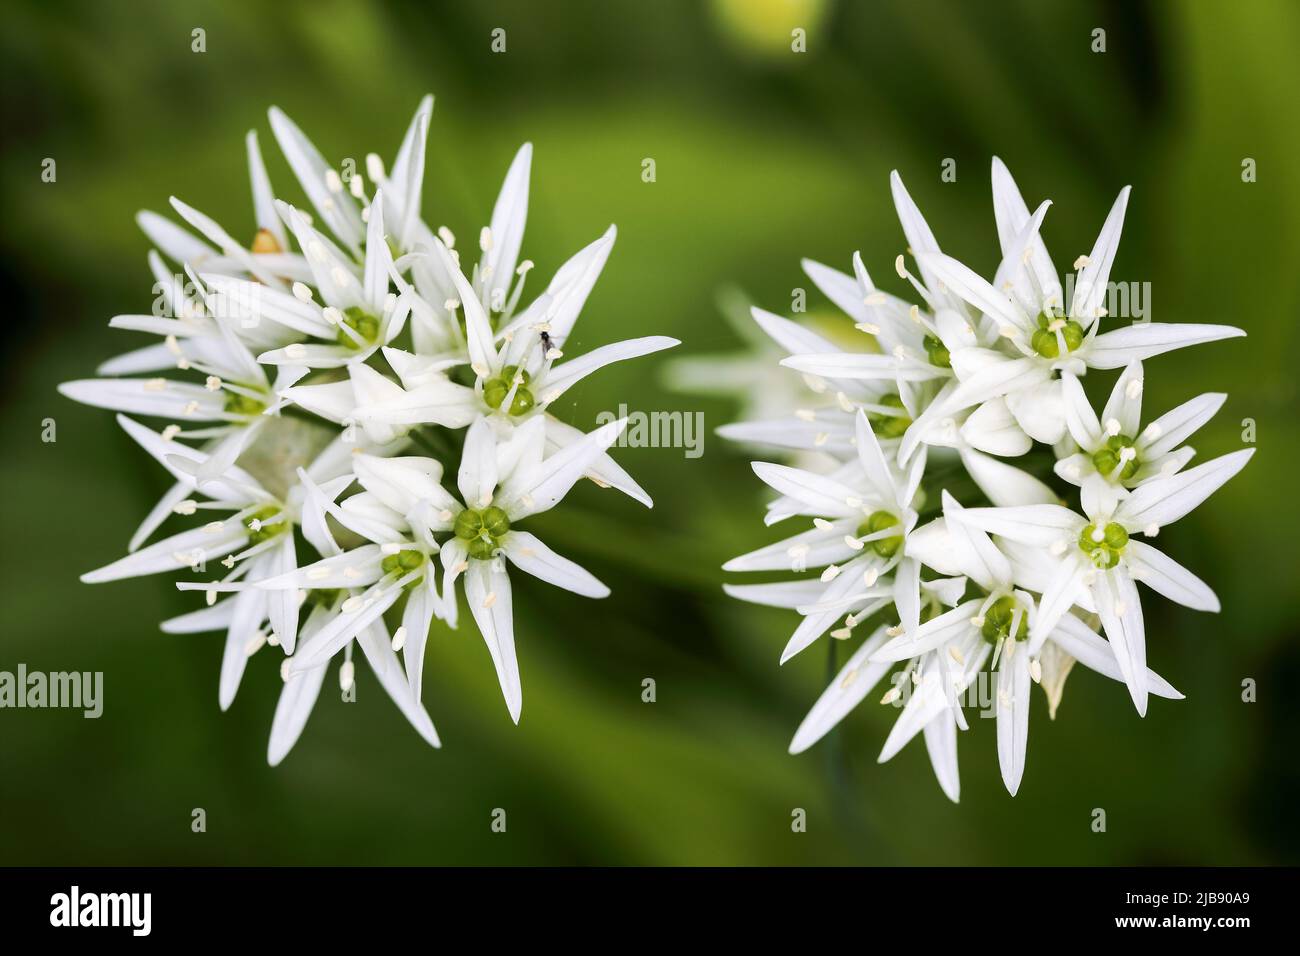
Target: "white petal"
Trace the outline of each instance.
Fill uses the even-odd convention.
[[[522,705],[522,695],[514,638],[511,587],[503,562],[471,560],[465,575],[465,588],[468,604],[491,655],[511,718],[518,724]]]
[[[872,654],[886,639],[885,629],[882,625],[862,644],[835,676],[798,727],[789,747],[790,754],[802,753],[832,729],[852,710],[860,703],[891,667],[890,663],[874,663],[869,660]]]
[[[999,763],[1004,783],[1012,797],[1017,793],[1023,775],[1027,745],[1030,692],[1029,653],[1022,644],[1008,659],[1005,655],[998,670],[997,734]]]
[[[1122,367],[1136,360],[1143,360],[1179,348],[1237,337],[1243,337],[1247,334],[1241,329],[1224,325],[1177,323],[1139,323],[1099,334],[1081,350],[1088,366],[1100,369],[1110,369]]]
[[[1096,315],[1104,300],[1107,284],[1119,241],[1130,191],[1130,186],[1125,186],[1120,192],[1108,215],[1089,255],[1087,264],[1078,271],[1073,299],[1069,312],[1071,317],[1085,324]]]
[[[641,338],[619,342],[600,347],[579,357],[551,368],[537,384],[536,391],[543,402],[549,404],[586,376],[609,364],[642,356],[679,345],[679,340],[665,336],[649,336]]]
[[[736,599],[764,606],[792,609],[817,602],[826,587],[816,577],[804,580],[752,585],[739,585],[723,584],[723,590],[730,596]]]
[[[392,649],[391,638],[381,619],[377,620],[365,628],[358,636],[357,641],[382,686],[399,709],[421,736],[434,747],[440,747],[440,741],[430,717],[411,689],[396,654]]]
[[[1149,459],[1161,457],[1173,451],[1218,412],[1228,395],[1221,393],[1205,393],[1177,407],[1154,421],[1144,429],[1138,443],[1143,456]],[[1148,434],[1154,436],[1148,442],[1144,436]]]
[[[535,536],[527,532],[512,531],[503,539],[502,549],[511,562],[524,571],[548,583],[584,596],[594,598],[603,598],[609,595],[610,589],[577,564],[557,554]]]
[[[363,232],[360,214],[351,195],[345,192],[331,194],[324,179],[330,167],[316,148],[289,117],[276,107],[270,107],[269,117],[274,134],[286,159],[320,217],[338,237],[356,253],[360,252],[359,245]]]
[[[1196,467],[1167,478],[1152,479],[1138,488],[1116,509],[1115,518],[1131,532],[1140,530],[1152,524],[1162,527],[1171,524],[1191,511],[1240,471],[1254,454],[1255,449],[1243,449],[1220,457]]]
[[[1086,524],[1085,519],[1066,508],[1053,504],[1033,504],[1013,507],[983,508],[966,508],[947,517],[960,520],[993,534],[997,534],[1025,544],[1044,547],[1078,534]]]
[[[1141,605],[1137,590],[1127,569],[1122,564],[1113,569],[1098,574],[1095,587],[1097,611],[1139,715],[1145,716],[1148,696],[1145,637]]]
[[[486,300],[490,307],[499,302],[504,305],[504,298],[512,283],[525,228],[529,196],[529,181],[532,153],[532,143],[525,143],[519,149],[508,170],[494,208],[490,224],[491,245],[480,262],[480,268],[488,270],[485,286]]]
[[[1115,383],[1102,415],[1102,420],[1106,422],[1117,421],[1120,426],[1120,434],[1136,438],[1140,426],[1141,418],[1143,383],[1143,368],[1140,361],[1134,361],[1127,366]]]
[[[1059,499],[1050,487],[1025,471],[973,450],[966,450],[961,453],[961,460],[974,481],[996,506],[1013,506],[1031,504],[1053,504]]]
[[[1220,611],[1220,602],[1208,585],[1176,561],[1157,549],[1140,541],[1130,540],[1126,549],[1125,556],[1132,570],[1134,578],[1167,598],[1191,609],[1216,613]]]
[[[751,466],[757,476],[765,483],[779,492],[792,497],[805,506],[809,514],[828,517],[844,517],[861,512],[860,507],[848,504],[850,500],[861,499],[861,495],[853,489],[827,477],[797,468],[765,462],[752,462]]]

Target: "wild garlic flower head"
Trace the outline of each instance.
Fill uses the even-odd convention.
[[[120,426],[175,479],[129,541],[128,555],[82,577],[89,583],[180,570],[182,591],[203,593],[206,605],[162,624],[167,632],[225,631],[218,703],[230,707],[249,659],[264,646],[281,647],[284,686],[272,726],[267,760],[278,764],[297,741],[335,659],[342,694],[353,694],[358,646],[389,696],[428,744],[441,745],[421,698],[431,622],[459,623],[455,583],[459,578],[516,722],[522,705],[507,562],[536,577],[591,597],[606,597],[606,587],[518,525],[555,505],[584,477],[652,505],[649,495],[607,454],[626,422],[615,422],[588,433],[549,414],[548,407],[583,378],[608,364],[677,345],[677,340],[656,335],[601,347],[565,360],[563,346],[613,247],[615,228],[573,256],[530,304],[520,305],[531,261],[519,261],[526,219],[532,148],[525,143],[510,165],[490,222],[478,233],[479,260],[470,270],[447,227],[430,228],[421,217],[425,149],[434,100],[423,99],[390,167],[372,152],[360,171],[349,161],[335,169],[286,114],[272,107],[269,122],[312,212],[276,197],[254,132],[245,139],[256,227],[246,245],[204,213],[175,198],[170,204],[194,233],[152,212],[137,220],[156,247],[147,260],[155,282],[154,315],[117,315],[110,325],[163,338],[103,364],[100,377],[59,386],[68,398],[117,411]],[[174,520],[190,526],[147,543]],[[135,417],[163,420],[156,432]]]
[[[878,759],[885,762],[916,736],[923,736],[938,782],[953,801],[960,795],[956,745],[973,702],[995,720],[999,764],[1008,792],[1016,794],[1025,772],[1032,685],[1040,684],[1054,715],[1073,662],[1125,684],[1141,715],[1151,695],[1174,699],[1183,696],[1147,667],[1146,636],[1137,582],[1188,608],[1217,612],[1219,602],[1205,582],[1148,542],[1237,473],[1254,452],[1247,448],[1188,469],[1195,452],[1183,443],[1219,410],[1227,396],[1208,392],[1143,425],[1144,361],[1179,347],[1245,335],[1229,326],[1142,322],[1102,331],[1108,287],[1130,192],[1122,189],[1094,245],[1063,286],[1039,233],[1050,202],[1031,212],[1003,163],[994,159],[992,181],[1001,265],[988,281],[944,253],[896,172],[890,187],[915,268],[900,254],[894,266],[916,304],[875,287],[860,255],[852,255],[852,275],[805,260],[804,271],[865,337],[862,349],[834,346],[798,322],[754,309],[754,320],[788,353],[780,364],[835,388],[839,403],[802,416],[803,428],[778,419],[723,428],[727,437],[799,448],[814,435],[833,462],[823,475],[761,462],[753,470],[782,496],[768,503],[766,524],[798,515],[814,516],[814,529],[727,562],[725,571],[793,571],[806,576],[778,583],[723,586],[733,597],[797,612],[802,618],[781,659],[786,661],[826,632],[844,641],[868,633],[809,712],[790,743],[792,754],[811,747],[881,684],[890,683],[879,702],[901,708]],[[1082,375],[1122,368],[1099,416],[1084,393]]]

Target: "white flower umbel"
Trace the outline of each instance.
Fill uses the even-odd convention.
[[[1145,633],[1135,581],[1195,610],[1219,610],[1213,591],[1188,571],[1145,541],[1197,505],[1242,467],[1252,451],[1236,452],[1184,472],[1195,452],[1182,444],[1223,405],[1224,395],[1204,393],[1143,427],[1144,360],[1182,346],[1245,335],[1232,326],[1144,324],[1102,332],[1099,328],[1129,192],[1121,191],[1089,256],[1079,257],[1069,302],[1039,233],[1049,202],[1031,212],[1003,164],[993,160],[993,196],[1001,265],[990,283],[944,253],[895,172],[890,187],[917,275],[899,255],[895,269],[920,299],[916,307],[876,287],[858,254],[849,274],[805,260],[807,276],[868,335],[861,350],[836,345],[802,325],[755,308],[753,319],[787,355],[781,362],[826,400],[781,417],[723,427],[724,437],[829,457],[819,473],[760,462],[753,470],[781,496],[767,504],[767,524],[798,515],[814,517],[813,529],[727,562],[727,571],[825,568],[820,577],[723,588],[737,599],[797,611],[804,617],[781,656],[786,661],[847,615],[831,636],[848,640],[860,624],[869,634],[802,722],[789,749],[796,754],[815,743],[893,672],[882,702],[902,709],[879,757],[882,763],[922,733],[937,777],[948,797],[958,799],[957,737],[967,728],[962,699],[977,681],[994,685],[999,760],[1006,788],[1016,793],[1025,768],[1030,686],[1039,681],[1053,717],[1074,662],[1125,683],[1141,714],[1150,695],[1182,696],[1146,667]],[[1123,369],[1099,418],[1089,404],[1078,378],[1089,371]],[[934,509],[941,496],[944,516],[921,523]],[[1065,505],[1078,488],[1082,513]]]
[[[782,664],[814,642],[843,615],[847,615],[844,638],[860,620],[895,602],[904,629],[920,624],[919,565],[905,556],[904,545],[918,517],[912,505],[925,464],[924,454],[918,456],[905,477],[884,455],[864,412],[858,411],[856,419],[857,457],[827,477],[787,466],[762,462],[753,463],[754,473],[783,496],[770,504],[767,524],[795,516],[813,517],[813,529],[731,560],[723,566],[726,571],[792,570],[798,572],[823,567],[819,579],[766,585],[724,586],[730,595],[757,603],[796,608],[804,617],[781,655]]]
[[[268,745],[268,761],[278,764],[297,741],[318,698],[327,666],[339,658],[339,685],[346,694],[355,684],[354,649],[360,647],[383,687],[424,740],[437,747],[439,738],[421,701],[425,656],[432,619],[457,620],[454,581],[463,573],[473,612],[492,653],[512,715],[517,721],[521,702],[505,562],[580,593],[605,596],[599,582],[511,523],[548,509],[582,476],[651,504],[650,496],[606,453],[625,423],[587,433],[548,414],[550,404],[602,366],[679,344],[661,335],[617,343],[565,360],[563,347],[613,245],[614,228],[570,259],[541,294],[516,315],[531,262],[519,260],[527,209],[532,147],[526,143],[513,158],[489,225],[480,231],[478,264],[463,264],[450,229],[425,225],[420,210],[432,97],[420,103],[389,171],[376,153],[366,156],[365,170],[331,167],[298,127],[276,108],[270,111],[271,128],[308,202],[299,207],[276,197],[254,132],[246,138],[254,227],[248,245],[206,214],[175,198],[170,204],[188,228],[149,211],[137,220],[156,247],[147,259],[155,285],[153,315],[117,315],[110,325],[154,340],[102,364],[99,378],[64,383],[59,390],[76,401],[165,422],[158,433],[120,414],[121,426],[175,478],[130,540],[127,556],[84,576],[89,583],[183,568],[202,578],[179,586],[206,596],[207,606],[164,622],[167,633],[226,632],[218,703],[230,707],[249,658],[265,645],[282,647],[284,685]],[[213,513],[203,526],[148,542],[172,517]],[[444,467],[475,493],[465,504],[440,486]],[[446,587],[439,591],[436,566],[442,560]]]
[[[1040,641],[1074,605],[1098,615],[1139,713],[1145,715],[1149,686],[1146,667],[1146,638],[1137,580],[1173,601],[1195,610],[1218,612],[1219,601],[1207,584],[1158,549],[1131,536],[1154,537],[1160,529],[1187,514],[1240,470],[1255,452],[1250,449],[1231,453],[1179,474],[1148,481],[1108,512],[1092,512],[1085,517],[1063,506],[1046,504],[1006,508],[966,508],[950,517],[1020,544],[1041,549],[1041,567],[1017,571],[1018,583],[1042,593],[1036,621],[1031,624],[1030,643]]]

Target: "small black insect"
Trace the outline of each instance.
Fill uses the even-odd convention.
[[[550,335],[547,331],[541,331],[540,338],[544,353],[549,352],[553,345]]]

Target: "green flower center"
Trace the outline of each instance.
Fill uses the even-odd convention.
[[[1118,476],[1121,480],[1131,479],[1139,469],[1139,461],[1135,450],[1126,458],[1125,449],[1135,449],[1134,439],[1125,435],[1115,435],[1108,438],[1104,446],[1092,455],[1092,461],[1098,473],[1111,478],[1122,463]]]
[[[858,536],[864,536],[876,533],[899,525],[901,520],[895,515],[886,511],[876,511],[869,516],[866,521],[859,526]],[[885,558],[892,557],[903,543],[904,538],[900,535],[880,538],[866,543],[866,547],[872,550],[878,555]]]
[[[896,394],[889,394],[881,397],[876,404],[890,408],[899,410],[900,414],[893,415],[884,413],[868,413],[868,418],[876,435],[885,438],[896,438],[901,437],[912,423],[912,419],[908,414],[900,397]]]
[[[228,413],[247,416],[259,415],[265,410],[266,406],[263,402],[255,398],[237,392],[228,392],[224,405],[224,410]]]
[[[1078,540],[1079,546],[1089,557],[1093,565],[1099,569],[1109,569],[1117,565],[1129,539],[1127,531],[1118,523],[1110,522],[1099,533],[1096,524],[1090,523],[1083,529]]]
[[[928,335],[924,337],[923,344],[930,364],[940,368],[951,369],[951,357],[949,351],[939,338]]]
[[[1071,319],[1050,315],[1046,313],[1039,313],[1036,320],[1037,328],[1031,338],[1031,346],[1038,355],[1051,359],[1059,358],[1060,352],[1060,345],[1057,334],[1058,328],[1065,343],[1067,352],[1073,352],[1081,345],[1084,337],[1084,331],[1081,325]]]
[[[381,559],[381,570],[386,575],[393,574],[400,578],[421,567],[425,561],[425,555],[420,551],[413,549],[404,549],[395,553],[386,555]],[[405,583],[404,587],[407,591],[420,582],[418,578]]]
[[[527,386],[530,381],[529,373],[511,364],[503,368],[499,376],[489,379],[484,386],[484,399],[491,408],[499,409],[515,383],[516,376],[520,379],[509,409],[511,415],[517,416],[525,413],[534,407],[535,401],[532,393]]]
[[[457,517],[454,524],[454,533],[456,537],[465,540],[470,558],[489,559],[500,549],[503,536],[509,532],[511,527],[508,515],[499,507],[491,506],[481,510],[465,509]]]
[[[352,306],[344,310],[340,328],[338,334],[338,342],[346,347],[358,350],[375,341],[378,336],[380,323],[378,318],[357,306]],[[352,330],[362,341],[358,342],[354,337],[342,328],[343,325]]]
[[[271,539],[285,529],[286,523],[282,515],[281,509],[275,506],[265,506],[248,515],[243,519],[243,523],[249,533],[249,545],[253,546]],[[275,519],[273,523],[266,523],[271,519]]]
[[[1021,611],[1019,621],[1014,636],[1015,641],[1025,641],[1028,636],[1028,615],[1022,611],[1017,601],[1009,595],[998,598],[984,613],[981,636],[992,645],[1012,636],[1011,629],[1017,611]]]

